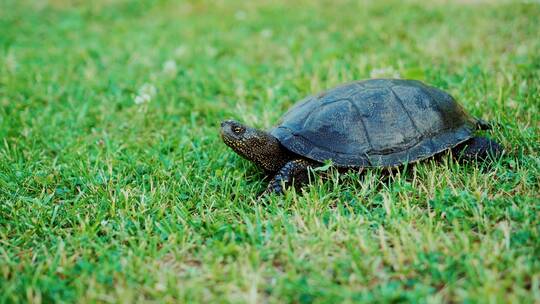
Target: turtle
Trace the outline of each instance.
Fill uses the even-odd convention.
[[[476,135],[476,131],[490,129],[491,124],[472,116],[449,94],[444,91],[417,80],[397,79],[369,79],[347,83],[303,99],[286,112],[277,125],[268,131],[253,128],[234,120],[221,121],[220,135],[224,143],[242,157],[256,164],[272,177],[263,195],[272,193],[281,194],[291,185],[302,185],[308,181],[309,169],[318,167],[329,162],[338,169],[393,168],[427,159],[448,150],[463,160],[487,160],[499,156],[503,151],[502,145],[491,139]]]

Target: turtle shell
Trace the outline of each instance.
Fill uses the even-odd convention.
[[[471,138],[476,128],[475,120],[448,94],[438,89],[414,80],[384,79],[373,79],[346,84],[300,101],[284,115],[277,127],[270,131],[287,149],[301,156],[321,162],[331,160],[337,167],[389,167],[417,161],[453,147]]]

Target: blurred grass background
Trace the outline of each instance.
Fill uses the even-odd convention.
[[[529,303],[540,302],[540,249],[539,192],[540,6],[539,2],[487,1],[134,1],[1,0],[0,13],[0,302],[65,302],[293,302],[310,303],[391,301]],[[460,165],[445,157],[441,163],[428,161],[384,179],[376,169],[361,177],[353,173],[318,180],[308,187],[289,191],[285,197],[275,197],[265,206],[253,200],[265,186],[260,172],[221,143],[217,132],[220,120],[234,118],[261,128],[270,128],[296,100],[346,81],[373,77],[417,78],[448,91],[473,114],[498,123],[491,135],[508,149],[506,156],[487,170],[479,164]]]

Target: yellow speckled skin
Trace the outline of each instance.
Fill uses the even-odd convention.
[[[274,176],[263,193],[262,196],[272,193],[282,194],[287,186],[294,184],[300,185],[308,181],[308,168],[317,165],[318,163],[304,158],[285,149],[274,136],[267,132],[247,127],[236,121],[229,120],[221,123],[221,136],[225,144],[231,148],[242,157],[253,162],[263,169],[270,173],[274,173]]]
[[[276,172],[282,168],[285,164],[295,157],[298,157],[282,147],[278,140],[273,136],[266,132],[245,126],[235,121],[229,120],[221,123],[221,136],[225,144],[234,150],[238,154],[244,158],[253,162],[258,166],[268,172]]]

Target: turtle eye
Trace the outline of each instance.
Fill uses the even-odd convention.
[[[234,126],[232,129],[233,132],[237,134],[240,134],[243,130],[243,128],[239,126]]]

